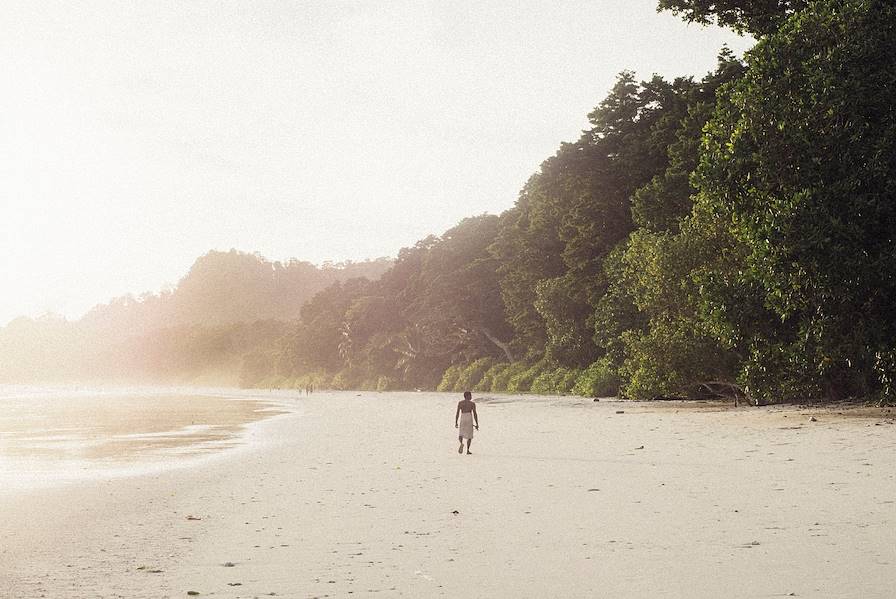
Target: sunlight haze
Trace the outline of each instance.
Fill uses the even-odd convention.
[[[714,66],[718,49],[725,43],[739,54],[753,42],[726,30],[689,26],[670,13],[656,14],[656,0],[628,1],[493,3],[451,2],[324,3],[274,2],[114,3],[4,2],[0,10],[0,72],[5,83],[0,102],[0,162],[4,291],[0,299],[0,326],[20,314],[60,313],[74,319],[95,304],[121,294],[154,291],[177,283],[197,257],[212,249],[236,248],[278,260],[294,257],[315,262],[389,256],[429,234],[439,234],[466,216],[509,209],[526,180],[563,140],[574,140],[588,124],[586,116],[606,94],[619,70],[632,69],[640,77],[703,74]]]

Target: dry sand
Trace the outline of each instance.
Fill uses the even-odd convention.
[[[896,450],[896,426],[888,412],[840,413],[797,408],[740,408],[539,398],[486,400],[478,404],[482,423],[470,456],[457,455],[453,424],[455,396],[439,394],[320,394],[284,402],[293,411],[250,426],[243,448],[220,451],[216,458],[156,472],[88,479],[51,488],[0,492],[0,597],[187,597],[190,590],[202,597],[542,597],[679,598],[813,597],[888,598],[896,596]]]

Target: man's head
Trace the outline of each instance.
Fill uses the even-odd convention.
[[[470,400],[472,399],[472,395],[470,391],[465,391],[463,394],[464,399],[466,400]]]

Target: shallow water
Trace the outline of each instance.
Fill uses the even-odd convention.
[[[59,484],[90,478],[111,477],[156,471],[184,465],[246,444],[251,426],[263,420],[292,410],[288,396],[263,392],[243,392],[239,390],[174,388],[116,388],[0,386],[0,490]]]

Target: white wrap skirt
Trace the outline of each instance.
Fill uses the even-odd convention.
[[[472,412],[462,412],[460,416],[458,436],[462,438],[471,439],[473,438],[474,426],[473,416]]]

